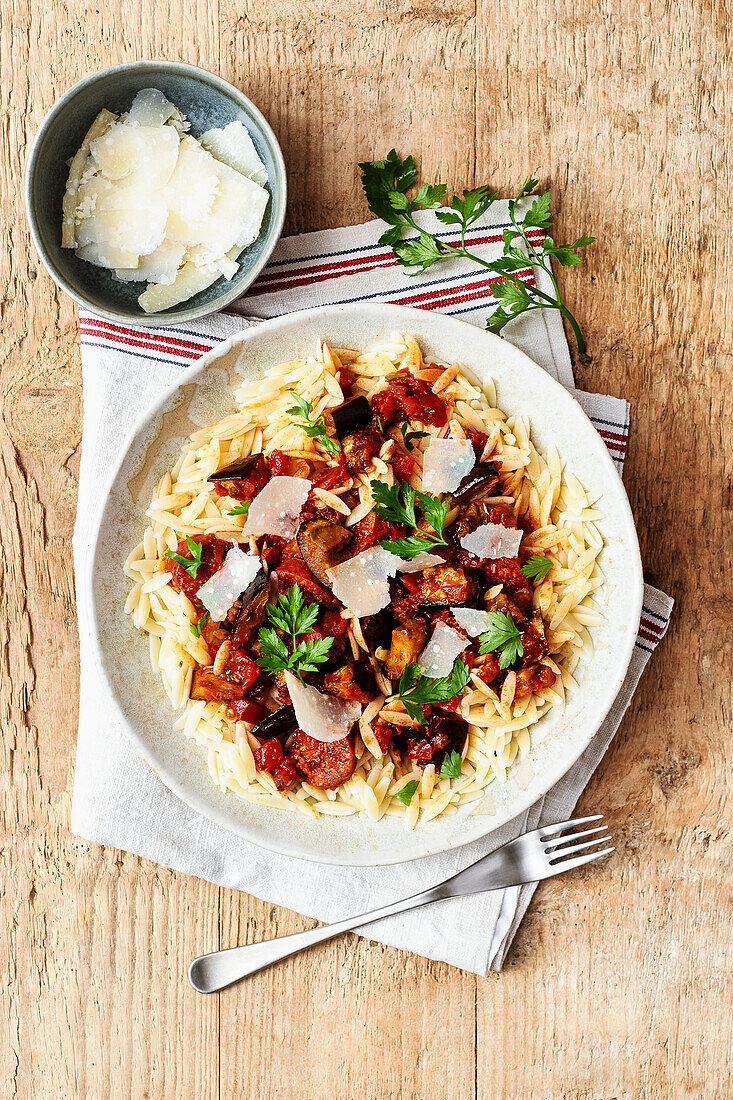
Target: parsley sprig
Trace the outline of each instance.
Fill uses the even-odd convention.
[[[400,426],[400,430],[406,450],[410,453],[414,448],[416,440],[427,437],[428,433],[420,431],[409,431],[407,424],[403,423]]]
[[[488,612],[489,622],[489,629],[479,636],[479,653],[484,654],[495,651],[499,651],[499,667],[503,670],[508,669],[517,659],[523,655],[523,648],[521,633],[508,612]]]
[[[470,671],[467,665],[461,658],[457,658],[450,675],[438,678],[424,677],[417,662],[411,662],[401,675],[396,696],[402,703],[408,715],[416,721],[424,722],[423,707],[435,703],[445,702],[461,694],[470,680]]]
[[[209,611],[204,610],[196,622],[191,624],[190,627],[191,633],[196,637],[201,637],[202,629],[209,617]]]
[[[552,560],[546,557],[538,555],[532,555],[521,569],[521,573],[529,579],[534,579],[540,582],[543,581],[553,566]]]
[[[192,558],[187,558],[177,553],[167,553],[166,556],[180,565],[192,578],[196,578],[199,568],[204,564],[203,559],[203,543],[199,543],[190,536],[186,536],[186,542],[191,553]]]
[[[409,806],[416,791],[419,785],[419,780],[410,780],[397,792],[395,793],[394,797],[400,801],[404,806]]]
[[[251,502],[245,501],[238,504],[231,510],[227,514],[230,516],[247,515],[250,507]]]
[[[461,754],[454,749],[445,755],[440,771],[441,778],[459,778],[462,773],[462,761]]]
[[[319,603],[305,604],[303,592],[299,585],[293,585],[287,592],[279,596],[276,604],[267,604],[267,616],[271,626],[260,628],[258,634],[263,654],[255,661],[265,672],[274,673],[290,669],[302,679],[302,673],[317,671],[317,666],[326,660],[334,638],[328,637],[296,642],[296,638],[312,629],[319,613]],[[288,636],[289,644],[277,633],[278,629]]]
[[[462,197],[454,194],[449,207],[444,207],[447,197],[445,184],[422,184],[412,199],[406,194],[416,180],[416,167],[411,155],[402,161],[393,148],[385,160],[361,163],[362,183],[370,210],[390,225],[379,242],[392,247],[399,262],[420,272],[445,258],[458,256],[466,258],[495,273],[498,277],[491,285],[491,294],[502,301],[486,322],[489,331],[499,334],[508,322],[522,314],[538,309],[557,309],[573,329],[580,355],[585,354],[586,344],[577,320],[562,302],[550,261],[553,256],[561,266],[574,266],[582,262],[578,250],[592,243],[596,238],[583,235],[568,245],[556,245],[548,232],[538,249],[527,235],[533,229],[551,230],[550,191],[537,196],[522,215],[518,214],[518,204],[538,188],[538,179],[527,178],[516,197],[508,202],[511,228],[504,230],[503,256],[490,262],[468,249],[465,239],[468,229],[484,215],[498,196],[486,186],[463,190]],[[435,237],[418,224],[414,215],[418,210],[437,210],[436,216],[444,225],[455,225],[460,231],[460,244],[450,244]],[[526,283],[519,276],[530,264],[542,268],[550,280],[554,295]],[[403,239],[404,230],[414,230],[418,236]]]
[[[411,560],[434,547],[447,544],[443,532],[448,509],[448,505],[431,494],[414,490],[406,480],[391,486],[373,479],[370,483],[372,495],[375,502],[374,512],[381,520],[403,524],[416,530],[408,537],[392,540],[384,538],[379,540],[380,546],[405,559]],[[433,529],[433,533],[417,529],[418,525],[416,506],[420,508],[425,519]]]
[[[287,411],[288,415],[303,419],[302,429],[308,437],[317,439],[328,452],[335,455],[339,453],[340,449],[338,442],[328,436],[326,424],[323,415],[313,419],[310,404],[301,396],[291,389],[290,393],[296,404]]]

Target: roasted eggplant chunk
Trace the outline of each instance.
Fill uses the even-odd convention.
[[[373,418],[372,410],[366,397],[358,396],[331,410],[333,420],[337,437],[341,440],[350,433],[363,430],[369,426]]]
[[[313,519],[301,524],[297,534],[297,544],[303,559],[310,570],[319,581],[330,588],[330,581],[327,570],[344,561],[348,555],[348,546],[352,537],[350,532],[345,528],[322,519]]]

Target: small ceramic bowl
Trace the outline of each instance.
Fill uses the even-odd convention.
[[[44,120],[31,149],[26,170],[25,195],[27,215],[35,245],[52,279],[82,306],[107,320],[157,326],[187,321],[219,311],[245,292],[268,260],[281,233],[286,205],[286,174],[281,150],[269,124],[247,97],[220,77],[193,66],[172,62],[142,61],[108,68],[83,79],[62,96]],[[150,86],[160,89],[189,119],[193,136],[238,120],[245,125],[268,172],[269,200],[258,239],[241,253],[239,270],[231,281],[222,277],[206,290],[175,307],[157,314],[147,315],[137,303],[144,284],[119,282],[110,272],[80,260],[71,249],[61,249],[62,202],[68,174],[68,160],[75,154],[95,117],[104,107],[118,114],[128,110],[137,92]]]

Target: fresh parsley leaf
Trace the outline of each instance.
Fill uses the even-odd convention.
[[[228,512],[228,516],[244,515],[246,516],[249,510],[251,502],[245,501],[236,505],[233,509]]]
[[[444,253],[436,239],[420,228],[417,239],[400,240],[393,245],[394,252],[399,262],[406,267],[415,267],[421,272],[426,270],[436,262],[444,257]]]
[[[333,454],[338,454],[340,450],[338,442],[329,437],[323,415],[313,420],[310,405],[305,399],[294,391],[289,391],[295,402],[295,406],[287,410],[289,416],[303,419],[302,429],[308,437],[317,439],[326,450]]]
[[[203,543],[198,542],[189,536],[186,536],[186,541],[192,556],[191,558],[187,558],[177,553],[168,553],[166,556],[180,565],[191,577],[195,579],[199,569],[203,564]]]
[[[510,614],[506,612],[488,612],[490,625],[488,630],[479,636],[479,653],[484,654],[494,651],[499,651],[499,667],[503,670],[508,669],[523,653],[523,646],[520,632]]]
[[[379,481],[371,481],[370,485],[375,504],[374,513],[384,521],[404,524],[415,529],[415,533],[407,537],[392,540],[384,538],[378,541],[381,547],[407,560],[411,560],[434,547],[447,544],[442,532],[449,507],[431,494],[415,491],[406,480],[392,486]],[[434,533],[418,529],[418,522],[415,510],[416,504],[420,507],[426,520],[434,529]]]
[[[552,560],[546,557],[538,555],[532,555],[520,570],[522,574],[529,579],[535,579],[540,582],[543,581],[553,566]]]
[[[190,625],[191,633],[196,637],[201,637],[202,629],[209,617],[209,612],[204,610],[196,623]]]
[[[270,627],[260,627],[258,634],[263,653],[255,662],[267,672],[274,673],[285,670],[291,670],[301,677],[303,673],[316,671],[318,665],[324,662],[333,643],[333,637],[324,637],[296,643],[296,638],[312,629],[319,613],[318,602],[305,605],[303,590],[297,585],[293,585],[287,592],[280,595],[276,604],[267,604],[266,611]],[[282,630],[289,638],[292,651],[277,631]]]
[[[406,784],[393,796],[406,806],[409,806],[416,791],[419,785],[419,780],[410,780]]]
[[[410,663],[400,677],[397,694],[409,716],[419,722],[425,721],[423,707],[440,702],[445,702],[461,694],[470,680],[470,670],[464,661],[458,657],[449,676],[434,678],[423,676],[418,664],[414,662]]]
[[[400,430],[406,450],[410,452],[414,449],[415,441],[428,436],[428,433],[420,431],[409,431],[408,427],[406,423],[402,423],[400,426]]]
[[[549,234],[552,224],[550,191],[538,195],[520,212],[519,203],[538,189],[539,181],[530,177],[525,180],[516,196],[508,204],[512,228],[505,230],[503,255],[491,261],[472,252],[466,244],[466,233],[486,212],[497,196],[486,186],[463,190],[462,196],[454,195],[448,207],[440,205],[446,201],[446,187],[442,184],[421,184],[412,200],[408,193],[416,178],[415,162],[410,155],[402,161],[393,148],[385,160],[361,163],[362,183],[369,208],[390,225],[379,242],[392,248],[398,261],[415,272],[423,272],[437,262],[458,256],[469,259],[500,276],[491,284],[493,296],[501,301],[487,321],[488,330],[499,334],[510,321],[525,312],[537,309],[557,309],[567,321],[574,333],[580,354],[585,353],[585,342],[577,320],[560,299],[559,290],[550,262],[553,257],[561,266],[570,267],[582,262],[578,251],[594,242],[594,238],[583,234],[569,245],[556,245]],[[460,239],[455,243],[437,238],[415,221],[415,212],[425,209],[436,209],[436,218],[445,225],[455,226]],[[530,265],[542,268],[548,276],[553,291],[522,283],[517,273]],[[538,229],[546,233],[541,244],[536,245],[529,240],[528,233]]]
[[[459,778],[462,773],[462,761],[461,754],[455,750],[453,750],[445,755],[440,771],[441,778]]]

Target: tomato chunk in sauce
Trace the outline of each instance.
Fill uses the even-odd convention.
[[[442,428],[447,422],[447,408],[442,398],[433,393],[428,383],[405,370],[399,372],[391,378],[386,389],[374,397],[371,403],[374,414],[382,418],[385,423],[390,420],[401,422],[415,420]]]
[[[201,557],[202,563],[196,571],[195,577],[183,566],[168,556],[165,562],[171,574],[171,585],[177,592],[182,592],[191,600],[195,602],[200,586],[222,567],[225,554],[230,546],[211,535],[192,536],[192,540],[203,546]],[[178,544],[176,552],[179,556],[195,561],[194,557],[185,539],[181,539]]]

